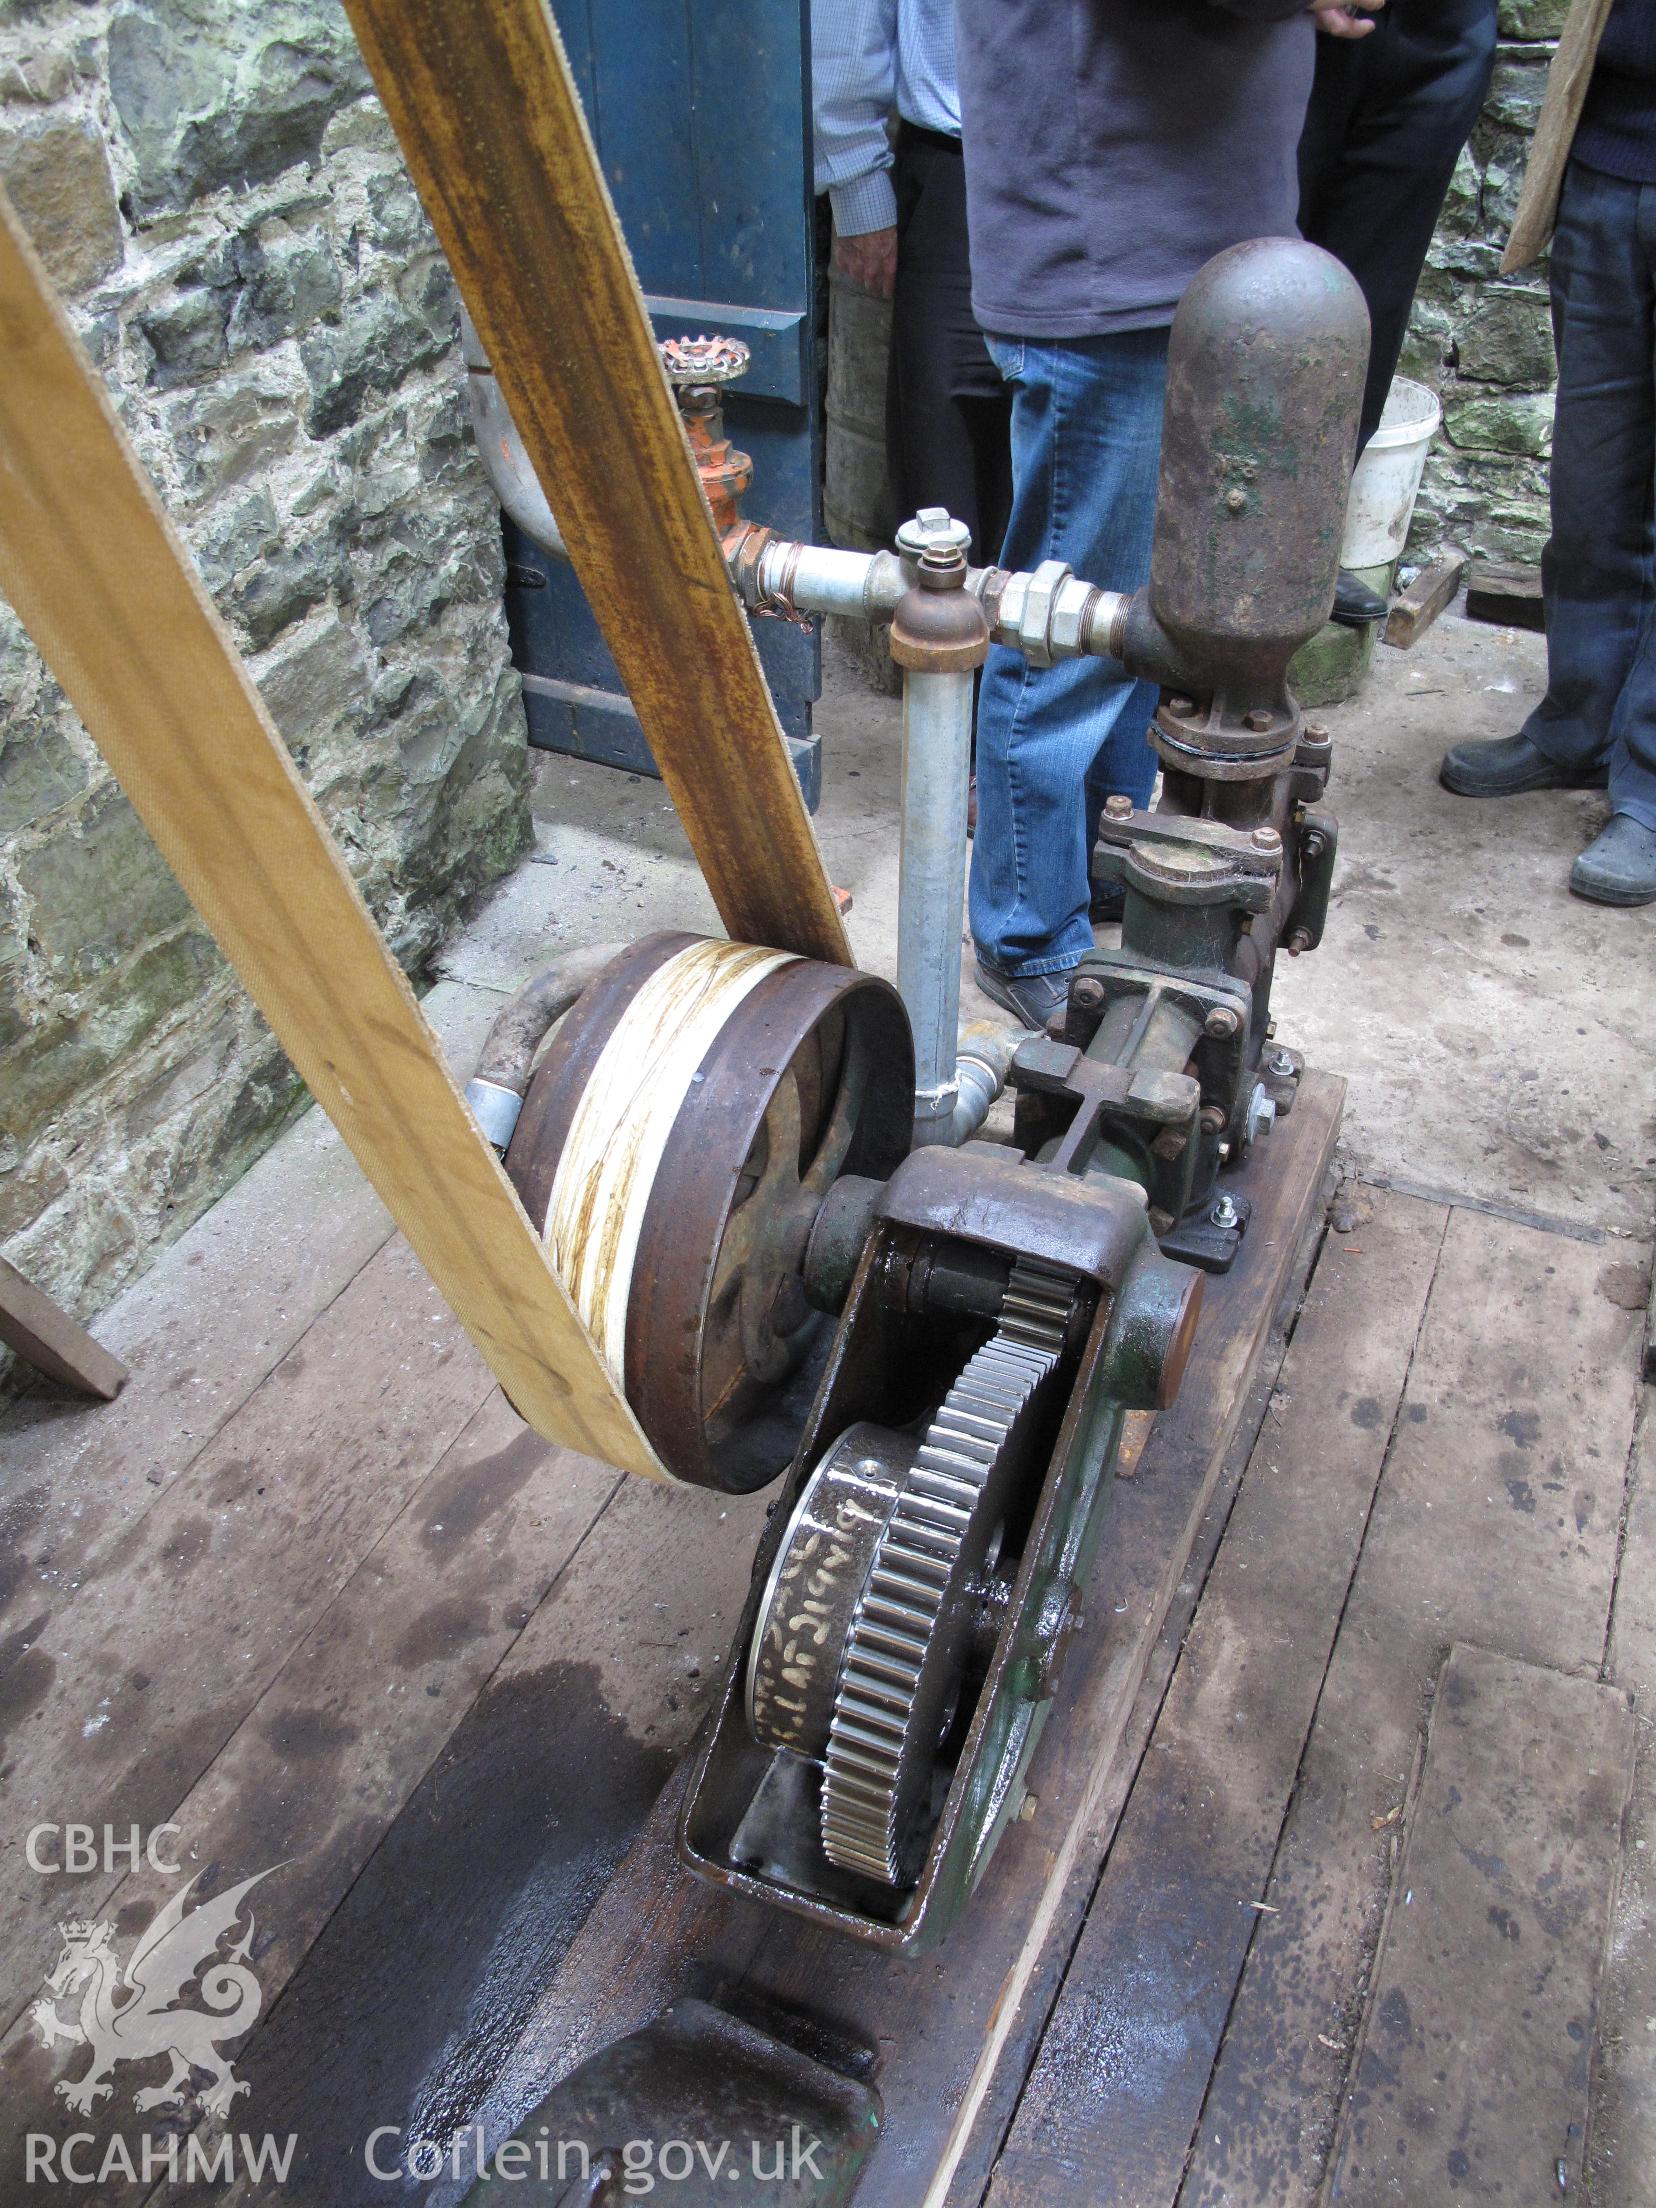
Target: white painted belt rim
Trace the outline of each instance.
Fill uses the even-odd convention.
[[[698,942],[675,954],[647,978],[617,1020],[575,1110],[556,1172],[542,1231],[550,1257],[617,1387],[625,1390],[626,1325],[631,1286],[644,1218],[671,1132],[705,1056],[741,1004],[767,976],[798,960],[792,954],[726,942]]]

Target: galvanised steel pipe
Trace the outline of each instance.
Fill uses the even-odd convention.
[[[959,1042],[961,918],[967,873],[967,822],[974,688],[973,672],[927,673],[911,669],[906,672],[902,724],[901,852],[898,936],[898,989],[910,1016],[916,1051],[916,1145],[949,1141],[958,1091],[956,1062]]]

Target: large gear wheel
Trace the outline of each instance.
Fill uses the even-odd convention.
[[[759,1739],[821,1762],[821,1846],[834,1865],[894,1888],[912,1883],[929,1829],[932,1783],[965,1677],[982,1584],[1039,1431],[1043,1392],[1061,1357],[1074,1294],[1073,1280],[1028,1261],[1014,1264],[994,1336],[969,1360],[917,1446],[874,1426],[853,1427],[827,1452],[807,1484],[777,1556],[755,1634],[748,1679],[749,1723]]]

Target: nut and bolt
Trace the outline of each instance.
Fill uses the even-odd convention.
[[[1216,1039],[1230,1039],[1239,1032],[1241,1022],[1239,1014],[1231,1006],[1217,1005],[1209,1010],[1204,1023],[1207,1035]]]
[[[1226,1112],[1218,1105],[1208,1105],[1203,1108],[1200,1115],[1200,1124],[1204,1133],[1216,1136],[1222,1133],[1226,1125]]]
[[[1262,734],[1269,732],[1274,725],[1274,717],[1267,709],[1252,709],[1244,716],[1244,726],[1249,732]]]
[[[1287,1050],[1279,1048],[1270,1052],[1266,1060],[1266,1069],[1273,1077],[1285,1079],[1293,1076],[1295,1069],[1293,1059]]]
[[[1246,511],[1248,502],[1245,492],[1238,488],[1233,488],[1227,494],[1224,502],[1228,511],[1236,516]]]
[[[1326,839],[1320,832],[1312,831],[1304,835],[1301,845],[1302,856],[1308,860],[1316,860],[1322,855],[1326,847]]]
[[[1248,1102],[1244,1132],[1246,1141],[1250,1147],[1270,1131],[1276,1117],[1276,1104],[1262,1083],[1256,1083]]]
[[[1233,1199],[1226,1193],[1219,1197],[1210,1210],[1209,1219],[1212,1225],[1225,1230],[1234,1229],[1239,1223],[1240,1215]]]
[[[1308,740],[1316,744],[1324,744],[1329,742],[1329,731],[1325,725],[1307,723],[1304,732]]]
[[[1080,1011],[1092,1011],[1102,1006],[1105,998],[1104,984],[1098,979],[1093,977],[1082,977],[1071,985],[1070,1000],[1074,1008]]]
[[[1290,956],[1297,957],[1312,947],[1312,939],[1308,930],[1300,927],[1289,937],[1285,946]]]
[[[1274,853],[1281,850],[1281,836],[1275,828],[1268,826],[1261,826],[1252,831],[1251,842],[1255,849],[1267,853]]]
[[[1107,817],[1113,820],[1123,821],[1131,819],[1135,810],[1132,798],[1124,794],[1112,794],[1105,799],[1104,812]]]
[[[1166,710],[1177,716],[1184,717],[1193,714],[1195,710],[1195,701],[1186,696],[1177,696],[1168,698]]]

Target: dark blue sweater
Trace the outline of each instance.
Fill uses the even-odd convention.
[[[1573,156],[1590,168],[1636,183],[1656,183],[1656,0],[1615,0],[1605,26],[1583,113],[1572,147]]]
[[[974,312],[986,331],[1015,338],[1058,340],[1166,325],[1196,270],[1217,251],[1252,236],[1297,234],[1297,148],[1313,73],[1314,29],[1304,0],[957,0],[956,31],[968,199]]]

